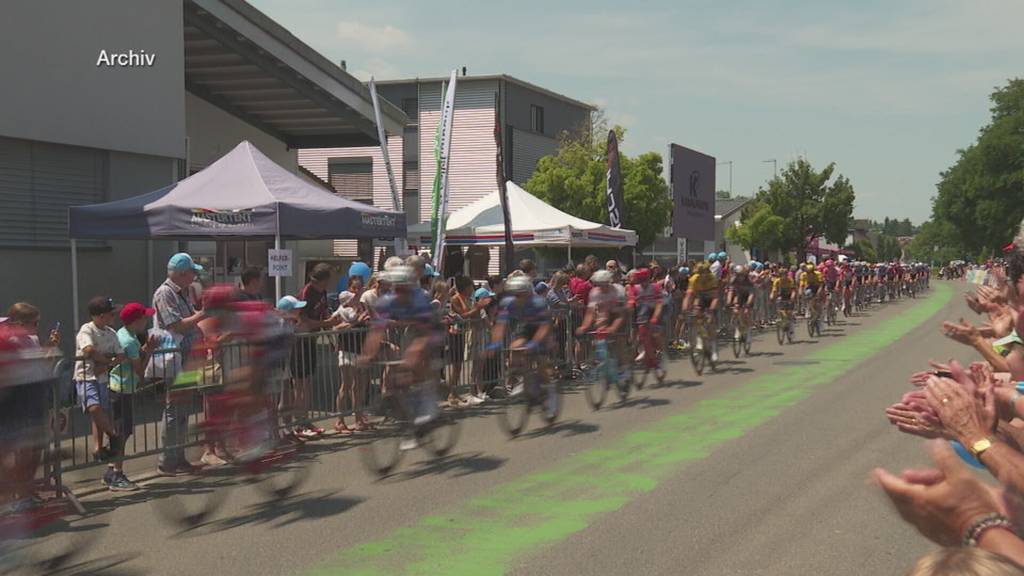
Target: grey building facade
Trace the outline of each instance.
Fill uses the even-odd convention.
[[[133,0],[60,1],[54,0],[17,0],[5,3],[0,32],[6,44],[27,49],[0,51],[0,70],[6,82],[0,94],[0,267],[0,314],[13,302],[27,300],[43,308],[43,332],[59,319],[65,327],[65,343],[69,329],[88,318],[72,318],[70,249],[67,234],[67,207],[126,198],[155,190],[201,169],[243,140],[249,140],[278,163],[297,172],[297,149],[304,146],[365,146],[377,143],[372,107],[366,87],[243,0],[173,0],[141,3]],[[193,242],[184,247],[172,240],[146,241],[78,242],[81,307],[93,295],[148,302],[156,283],[164,276],[167,257],[182,246],[201,256],[222,279],[227,279],[229,252],[241,263],[266,264],[265,243]],[[396,106],[384,102],[384,122],[387,133],[401,133],[407,119]],[[292,289],[302,278],[288,280]]]

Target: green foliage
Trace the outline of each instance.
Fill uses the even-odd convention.
[[[1013,79],[992,94],[991,122],[982,128],[976,141],[965,149],[958,151],[957,163],[941,174],[932,208],[932,223],[941,224],[934,233],[943,232],[943,237],[932,240],[941,248],[956,248],[960,254],[994,254],[1014,237],[1024,215],[1024,115],[1024,79]]]
[[[540,159],[533,175],[525,185],[527,191],[555,207],[575,216],[597,222],[608,224],[606,189],[606,142],[607,130],[600,120],[597,125],[581,130],[579,134],[562,137],[557,154]],[[672,203],[667,184],[662,176],[663,162],[661,154],[648,152],[635,157],[626,156],[620,149],[620,168],[622,173],[624,202],[623,215],[625,226],[636,231],[640,248],[651,245],[657,235],[662,233],[671,221]],[[617,125],[615,129],[621,143],[626,131]]]
[[[963,258],[964,253],[962,247],[958,244],[956,231],[952,224],[946,221],[925,221],[906,250],[912,259],[923,262],[937,262],[941,263]]]
[[[877,261],[889,261],[901,258],[902,254],[902,249],[896,237],[882,234],[879,238],[875,248],[877,256]]]
[[[716,199],[729,199],[731,198],[731,194],[729,191],[725,190],[716,190],[715,195]]]
[[[876,250],[868,240],[860,240],[847,247],[853,251],[856,259],[871,262],[878,262]]]
[[[740,228],[729,231],[730,239],[739,243],[748,249],[755,245],[764,249],[803,254],[811,238],[820,237],[837,244],[845,242],[853,210],[854,190],[849,180],[840,174],[834,177],[835,163],[827,165],[821,172],[815,170],[807,160],[802,158],[789,164],[780,175],[769,182],[767,189],[761,188],[753,201],[744,207]]]

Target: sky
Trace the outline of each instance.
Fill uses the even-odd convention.
[[[442,76],[465,65],[470,75],[504,73],[603,108],[610,122],[627,128],[622,150],[629,155],[653,150],[665,155],[672,141],[732,163],[732,193],[751,195],[773,175],[772,158],[781,167],[802,155],[819,169],[832,161],[856,188],[855,218],[926,220],[940,173],[956,161],[956,151],[971,144],[989,117],[989,94],[1012,77],[1024,77],[1024,0],[796,0],[518,1],[249,0],[254,5],[332,61],[347,60],[348,70],[363,80]],[[729,190],[729,165],[718,167],[717,189]]]

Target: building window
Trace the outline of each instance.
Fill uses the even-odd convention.
[[[544,133],[544,108],[536,105],[531,105],[531,131],[542,134]]]
[[[373,205],[373,162],[371,157],[355,157],[353,158],[329,158],[328,163],[328,180],[332,187],[343,197]]]
[[[418,120],[418,98],[403,98],[401,104],[402,110],[410,120],[414,121]]]
[[[69,207],[99,203],[106,200],[108,154],[103,150],[0,137],[0,246],[40,246],[63,247],[68,245],[68,223],[67,216]],[[86,240],[78,243],[84,246],[104,245],[101,241]]]

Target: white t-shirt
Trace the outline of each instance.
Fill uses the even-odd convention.
[[[100,328],[92,322],[88,322],[81,327],[76,337],[76,356],[81,357],[86,348],[91,347],[96,351],[106,356],[111,356],[125,352],[114,329],[109,327]],[[75,380],[85,381],[94,380],[105,383],[108,379],[108,372],[106,368],[102,369],[97,374],[94,369],[95,365],[92,360],[84,361],[80,360],[75,363]]]
[[[375,311],[377,302],[380,297],[378,290],[374,289],[364,291],[359,301],[366,306],[367,310]]]
[[[598,287],[591,289],[588,296],[588,308],[595,310],[595,328],[600,329],[607,328],[611,323],[615,314],[623,314],[625,307],[626,295],[625,286],[618,284],[611,284],[612,290],[608,290]]]

